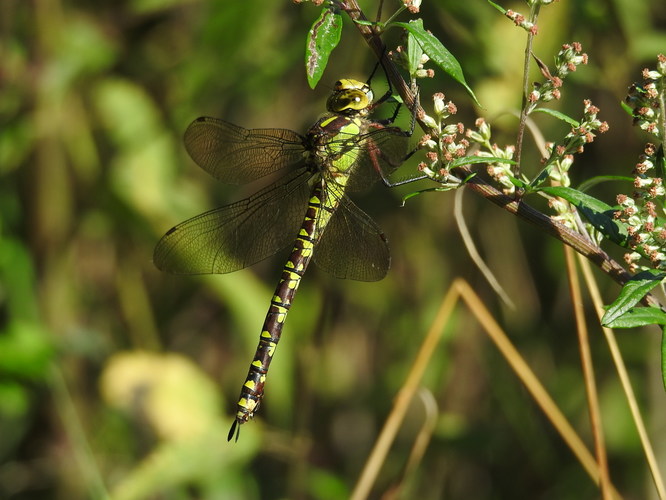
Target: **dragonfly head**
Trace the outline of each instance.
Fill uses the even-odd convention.
[[[368,84],[352,79],[341,79],[335,83],[334,89],[327,101],[327,110],[333,113],[338,113],[346,115],[352,115],[367,114],[373,99],[373,93]]]

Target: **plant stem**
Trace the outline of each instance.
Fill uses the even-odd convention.
[[[514,158],[516,162],[514,169],[514,176],[519,178],[521,166],[521,162],[522,146],[528,113],[528,105],[529,107],[528,96],[530,91],[529,86],[529,73],[534,35],[532,32],[528,32],[523,69],[523,85],[522,106],[521,110]],[[537,20],[540,8],[540,3],[535,3],[531,5],[530,22],[536,25]]]
[[[620,285],[623,285],[632,277],[623,267],[587,238],[521,201],[505,195],[478,176],[471,176],[475,173],[468,165],[454,168],[454,172],[461,179],[473,177],[465,184],[470,190],[494,203],[505,210],[535,225],[542,231],[557,239],[588,259]],[[425,113],[395,65],[388,56],[386,48],[375,27],[364,24],[358,24],[357,21],[367,21],[356,0],[344,0],[340,6],[354,22],[358,30],[384,67],[388,78],[409,109],[416,112],[417,120],[424,131],[430,130],[419,117]],[[645,306],[663,307],[653,295],[648,294],[641,301]]]

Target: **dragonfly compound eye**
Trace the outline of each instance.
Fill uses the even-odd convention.
[[[327,109],[331,112],[335,113],[352,114],[368,109],[372,101],[372,93],[366,85],[365,88],[352,88],[336,90],[329,98],[327,102]]]

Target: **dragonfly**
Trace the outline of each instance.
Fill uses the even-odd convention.
[[[307,267],[313,259],[317,266],[335,277],[364,281],[382,280],[391,265],[387,239],[378,225],[348,197],[347,193],[363,191],[380,178],[389,186],[388,176],[408,157],[410,131],[405,131],[392,125],[398,114],[399,104],[391,118],[373,121],[369,116],[377,106],[390,98],[391,88],[376,102],[369,84],[352,79],[342,79],[336,82],[327,101],[327,112],[303,135],[288,129],[272,128],[247,129],[216,118],[202,116],[189,125],[184,135],[185,148],[197,165],[224,184],[242,185],[279,172],[279,178],[246,199],[200,214],[173,227],[160,240],[154,251],[153,262],[162,271],[179,274],[222,274],[236,271],[256,263],[292,245],[292,250],[283,268],[260,333],[259,343],[238,400],[236,414],[228,436],[229,441],[240,433],[240,426],[254,417],[263,398],[267,373],[295,295]]]

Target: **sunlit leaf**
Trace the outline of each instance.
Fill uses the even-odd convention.
[[[654,288],[660,284],[662,280],[666,277],[666,273],[653,270],[648,270],[635,275],[631,280],[626,283],[617,299],[611,304],[602,318],[601,323],[605,326],[609,326],[615,322],[619,317],[625,314],[631,309],[648,293]]]
[[[409,21],[409,23],[399,22],[392,23],[392,25],[398,26],[404,28],[411,34],[421,47],[426,55],[450,76],[459,83],[466,89],[477,105],[480,105],[475,95],[471,89],[467,84],[461,66],[457,60],[432,33],[426,31],[421,19]]]
[[[538,112],[542,113],[547,114],[567,123],[573,127],[579,127],[579,122],[571,117],[559,111],[547,108],[537,108],[532,112]]]
[[[627,234],[625,226],[619,223],[613,216],[615,209],[602,201],[578,190],[569,187],[557,186],[540,188],[539,191],[543,192],[552,196],[563,198],[573,204],[588,220],[594,227],[610,240],[619,245],[625,246],[627,241]]]
[[[315,88],[322,76],[328,62],[329,57],[331,53],[340,41],[342,29],[342,18],[339,11],[328,5],[322,12],[318,19],[314,23],[308,33],[306,45],[306,60],[305,58],[307,80],[311,88]]]
[[[636,307],[629,310],[609,323],[605,325],[611,328],[634,328],[653,324],[660,325],[666,325],[666,313],[660,309],[655,307]]]

